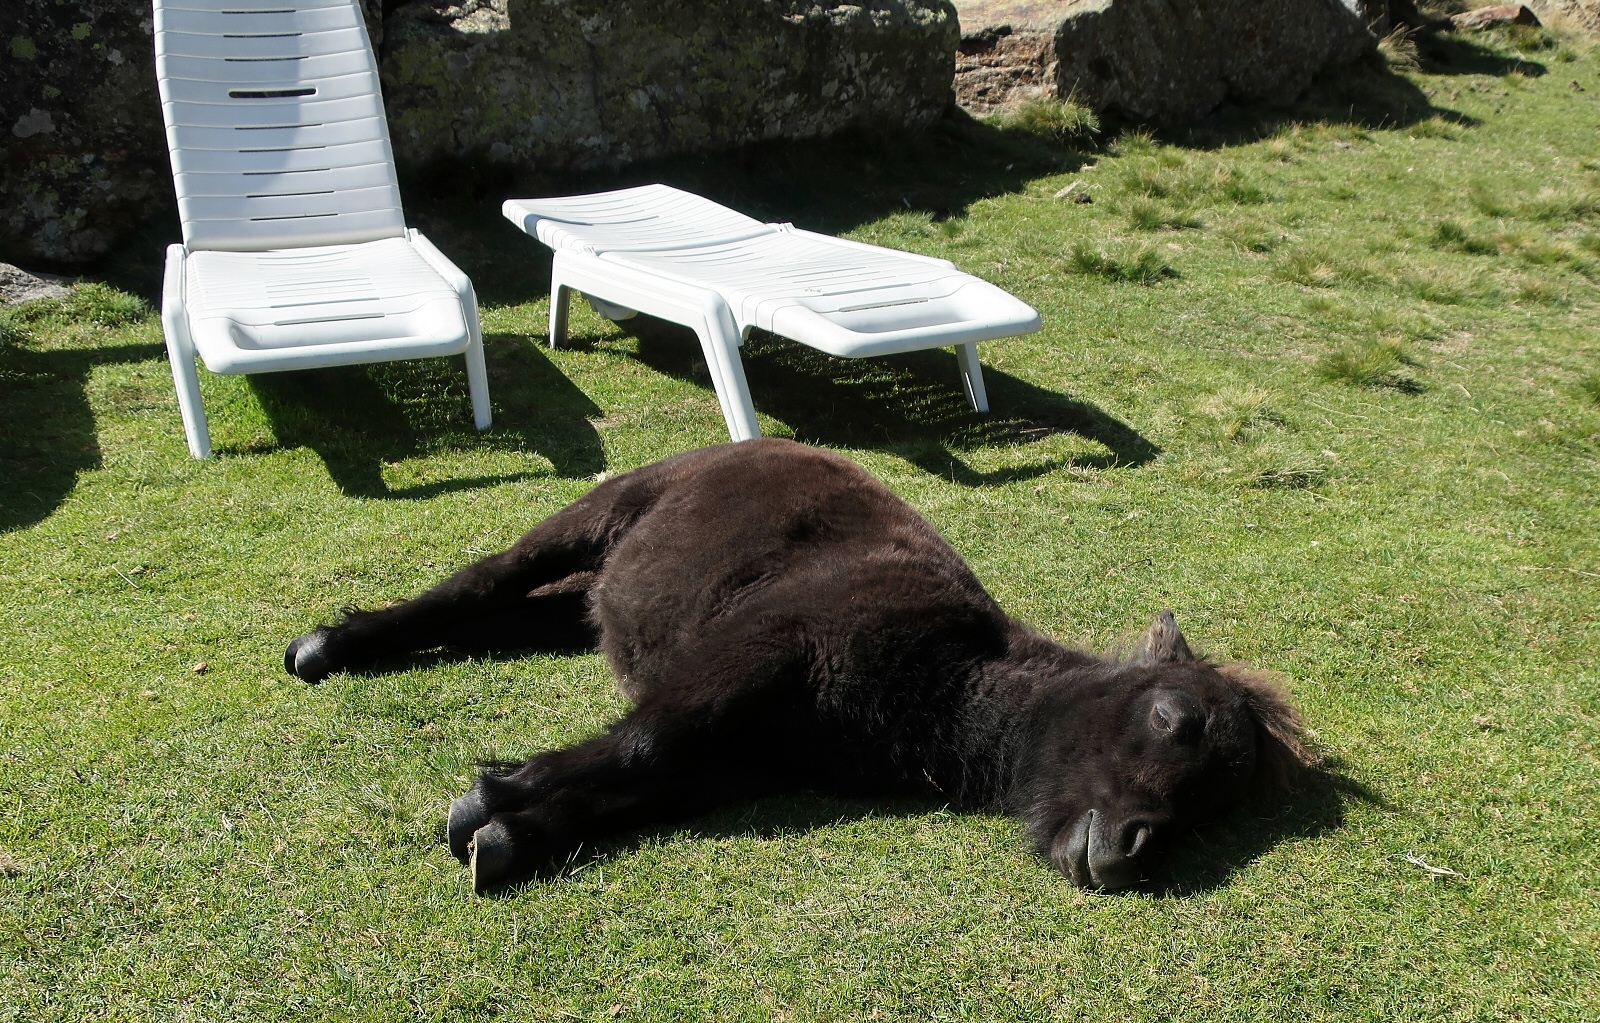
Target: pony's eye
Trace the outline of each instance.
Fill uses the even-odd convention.
[[[1184,693],[1162,693],[1152,704],[1149,716],[1150,727],[1155,731],[1186,739],[1196,736],[1203,730],[1204,715],[1193,699]]]

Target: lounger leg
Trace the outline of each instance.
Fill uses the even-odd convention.
[[[976,343],[958,345],[956,351],[968,399],[974,409],[980,413],[990,411],[977,350]]]
[[[186,350],[169,335],[167,339],[167,346],[188,447],[194,457],[200,459],[209,459],[212,453],[207,420],[203,409],[193,349]]]
[[[492,413],[489,399],[485,358],[481,336],[476,331],[465,353],[464,352],[475,425],[479,432],[488,429],[492,422]]]
[[[408,229],[407,237],[413,247],[456,291],[467,326],[468,344],[464,353],[475,423],[478,430],[486,430],[491,424],[492,418],[483,348],[481,326],[474,289],[469,278],[434,246],[431,242],[414,229]]]
[[[491,425],[492,419],[481,327],[474,290],[469,281],[460,290],[469,336],[469,344],[464,354],[475,424],[478,431],[486,430]]]
[[[717,308],[708,310],[704,327],[697,330],[731,439],[736,442],[761,437],[739,351],[740,333],[729,312],[719,302]]]
[[[570,303],[573,289],[552,279],[549,331],[549,344],[553,349],[567,339]]]
[[[196,353],[188,332],[188,323],[183,293],[183,266],[186,253],[181,245],[173,245],[168,248],[163,291],[162,312],[163,328],[188,447],[194,458],[205,459],[212,455],[207,422],[203,407],[195,362]]]

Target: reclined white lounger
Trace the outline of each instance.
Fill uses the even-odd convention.
[[[690,327],[699,336],[731,437],[738,441],[760,436],[738,349],[752,329],[760,328],[837,356],[857,358],[955,345],[970,402],[979,412],[989,409],[975,343],[1039,330],[1040,318],[1032,308],[1002,290],[942,260],[762,222],[695,195],[660,184],[610,192],[550,199],[514,199],[504,202],[503,215],[553,250],[550,338],[553,347],[566,337],[570,292],[581,292],[601,314],[617,321],[642,312]]]
[[[211,445],[195,367],[196,354],[216,374],[244,374],[464,354],[475,423],[480,430],[490,426],[491,410],[475,295],[468,277],[404,220],[375,61],[357,0],[153,0],[156,65],[184,241],[168,248],[161,317],[189,449],[196,458],[210,457]]]

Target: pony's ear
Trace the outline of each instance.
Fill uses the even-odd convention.
[[[1176,622],[1173,612],[1169,609],[1160,612],[1139,642],[1139,650],[1135,659],[1140,662],[1155,663],[1191,661],[1195,658]]]
[[[1270,675],[1236,664],[1219,665],[1218,670],[1237,687],[1256,726],[1257,742],[1257,781],[1267,791],[1282,791],[1292,787],[1302,773],[1318,763],[1319,757],[1308,747],[1301,717],[1281,686]]]

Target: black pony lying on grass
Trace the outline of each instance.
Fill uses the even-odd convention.
[[[690,452],[614,477],[534,528],[513,547],[462,570],[411,602],[349,616],[289,644],[287,670],[311,682],[398,652],[445,646],[477,651],[600,647],[634,708],[603,735],[484,774],[449,810],[448,841],[481,892],[571,855],[582,844],[649,824],[679,820],[731,801],[804,789],[844,795],[915,791],[1007,810],[1024,818],[1038,849],[1080,886],[1113,889],[1141,879],[1161,848],[1199,821],[1216,816],[1255,787],[1280,785],[1309,760],[1294,711],[1271,682],[1236,665],[1215,665],[1192,654],[1169,611],[1158,616],[1130,661],[1108,660],[1051,641],[1007,616],[926,520],[863,470],[840,456],[769,438]]]

